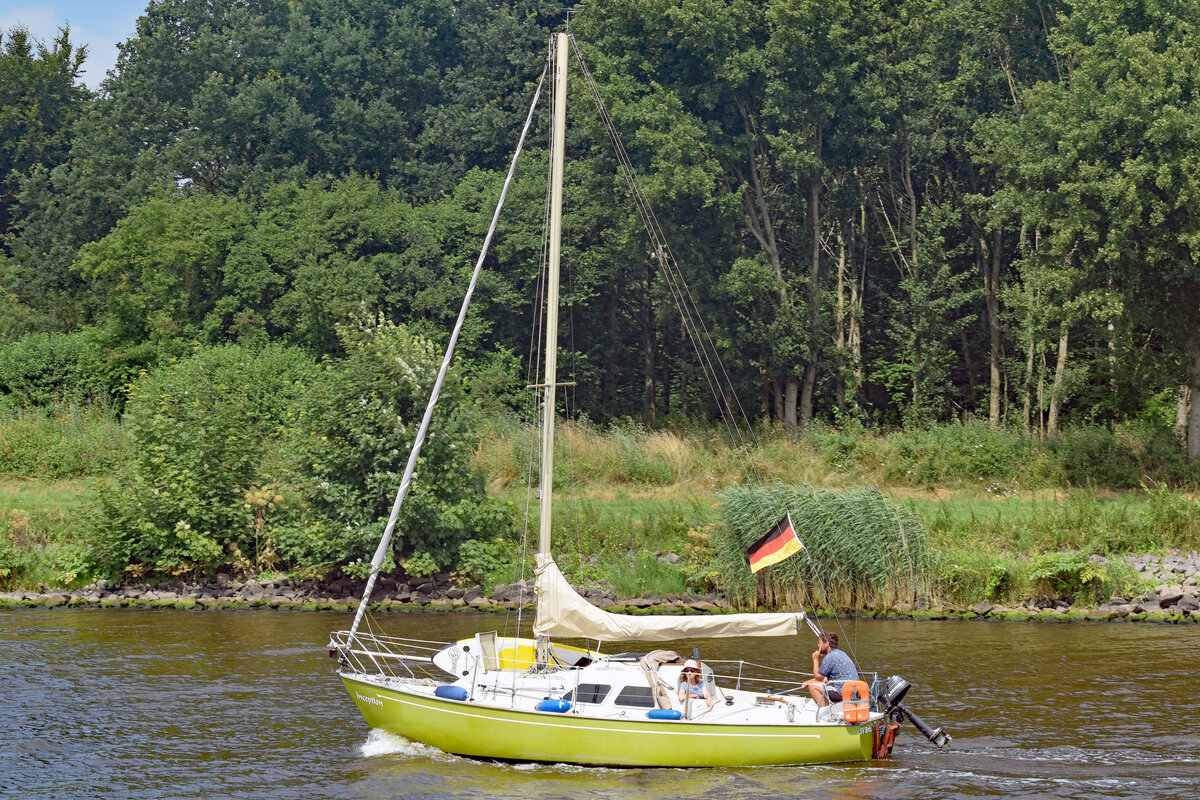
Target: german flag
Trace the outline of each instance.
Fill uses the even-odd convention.
[[[789,513],[771,528],[768,533],[753,544],[748,550],[749,564],[752,573],[782,561],[802,550],[804,546],[797,536]]]

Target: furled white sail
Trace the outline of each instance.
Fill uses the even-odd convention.
[[[549,554],[538,554],[536,573],[537,611],[534,632],[538,635],[595,639],[604,642],[633,640],[659,641],[698,637],[769,636],[795,635],[805,617],[804,613],[751,613],[692,616],[653,615],[639,616],[610,613],[591,604],[571,587]]]

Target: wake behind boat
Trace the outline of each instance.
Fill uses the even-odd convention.
[[[481,758],[600,765],[698,767],[799,764],[880,758],[890,755],[899,724],[908,717],[939,747],[950,740],[943,732],[930,730],[901,703],[910,685],[902,678],[845,681],[838,697],[805,688],[814,675],[754,664],[751,660],[704,661],[697,649],[689,660],[670,650],[607,654],[600,647],[615,642],[662,642],[723,637],[789,636],[821,630],[805,612],[687,616],[621,615],[599,609],[580,596],[562,575],[551,554],[559,280],[567,74],[572,38],[565,33],[552,37],[546,73],[553,76],[544,378],[536,388],[542,399],[539,543],[536,564],[536,617],[531,638],[502,637],[493,632],[446,644],[385,636],[361,630],[373,587],[389,552],[391,539],[492,235],[534,113],[532,106],[420,427],[385,530],[373,558],[370,576],[351,629],[333,633],[329,646],[346,689],[369,724],[450,753]],[[767,565],[801,548],[771,532],[752,557]],[[665,244],[656,242],[656,251],[665,255]]]

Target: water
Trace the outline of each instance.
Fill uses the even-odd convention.
[[[498,764],[461,759],[367,728],[336,679],[323,649],[328,630],[349,626],[348,614],[273,611],[180,612],[127,609],[0,610],[0,797],[26,800],[224,798],[648,798],[1041,798],[1200,798],[1200,691],[1200,625],[843,621],[842,639],[862,664],[908,677],[915,685],[906,702],[934,726],[943,725],[956,738],[951,752],[938,752],[906,725],[891,761],[800,767],[705,770],[620,769]],[[504,616],[411,613],[379,616],[390,634],[442,639],[513,624]],[[808,667],[812,636],[710,643],[703,655],[710,658],[741,656],[760,663]]]

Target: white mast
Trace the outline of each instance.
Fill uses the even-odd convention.
[[[552,39],[556,56],[553,90],[552,128],[550,162],[550,224],[547,275],[545,359],[542,420],[542,450],[540,484],[539,555],[550,555],[556,384],[560,258],[561,254],[562,198],[569,36],[565,33],[556,33]]]

